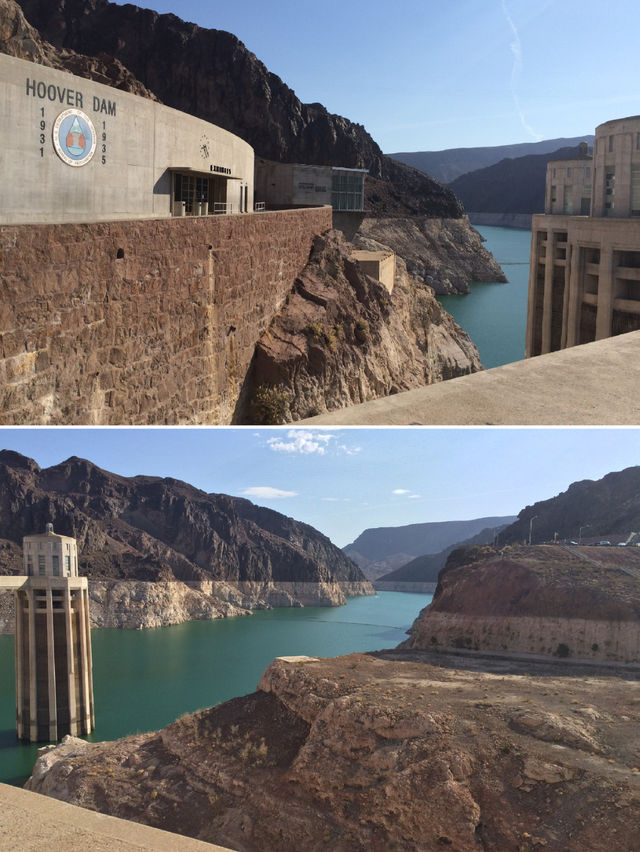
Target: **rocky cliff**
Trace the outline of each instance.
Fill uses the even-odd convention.
[[[454,551],[440,575],[433,601],[415,621],[404,647],[415,649],[438,648],[543,655],[640,663],[640,553],[637,548],[594,548],[545,545],[507,547],[498,552],[488,548],[470,548],[465,551]]]
[[[501,543],[514,543],[528,540],[530,521],[535,517],[532,529],[532,541],[541,542],[552,540],[556,532],[560,539],[578,540],[582,526],[582,540],[593,541],[600,539],[611,539],[613,543],[626,540],[630,533],[640,531],[640,466],[636,466],[610,473],[598,481],[586,480],[572,483],[566,491],[550,499],[526,507],[518,514],[518,520],[501,534]]]
[[[402,260],[397,260],[395,286],[391,294],[378,282],[365,275],[351,256],[352,247],[336,230],[316,238],[308,265],[298,279],[285,305],[258,342],[244,390],[244,402],[237,411],[236,422],[280,423],[299,419],[476,371],[482,369],[476,348],[466,334],[438,304],[430,287],[411,279]]]
[[[159,99],[150,91],[116,58],[107,54],[100,52],[94,56],[85,56],[67,48],[55,47],[43,38],[36,28],[27,21],[21,7],[13,0],[0,0],[0,52],[22,59],[91,79],[104,84],[155,100]]]
[[[471,227],[466,217],[459,219],[443,219],[431,217],[417,217],[407,218],[378,216],[364,219],[354,242],[361,248],[374,248],[377,243],[390,247],[405,261],[409,274],[418,281],[433,288],[436,294],[463,294],[469,292],[469,282],[507,282],[506,278],[498,263],[482,244],[482,239],[476,230]]]
[[[314,528],[240,498],[206,493],[178,480],[143,476],[127,478],[104,471],[89,462],[75,457],[53,467],[41,469],[34,461],[7,450],[0,453],[0,573],[22,573],[20,554],[22,536],[42,529],[51,521],[57,533],[74,536],[78,542],[80,573],[90,578],[96,623],[121,625],[133,613],[140,613],[138,627],[185,620],[177,613],[209,618],[208,613],[222,615],[257,606],[343,603],[346,595],[374,593],[355,564]]]
[[[602,852],[636,848],[640,792],[638,736],[640,713],[633,673],[619,679],[591,670],[570,678],[551,668],[464,670],[392,653],[375,656],[358,654],[331,660],[292,658],[275,661],[264,673],[256,693],[183,717],[160,732],[129,737],[112,743],[90,743],[67,737],[61,746],[44,748],[27,788],[76,804],[248,852],[333,849],[342,852],[442,849],[533,852],[539,849]]]

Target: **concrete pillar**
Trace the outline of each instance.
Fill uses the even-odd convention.
[[[54,622],[53,611],[52,590],[50,587],[46,589],[46,612],[47,656],[48,691],[49,713],[49,739],[55,742],[58,738],[56,685],[55,656]]]
[[[540,250],[539,245],[539,238],[540,230],[532,222],[532,229],[530,255],[530,262],[528,292],[526,333],[525,350],[525,359],[539,353],[533,353],[535,323],[536,319],[534,314],[535,310],[537,278],[537,270],[540,259],[539,254]]]
[[[78,626],[80,637],[80,662],[82,705],[82,717],[81,724],[85,729],[82,733],[89,733],[93,727],[92,711],[93,703],[91,671],[90,629],[88,615],[88,592],[85,606],[85,589],[79,589],[76,596],[76,601],[78,616]]]
[[[580,344],[580,314],[584,285],[582,272],[584,268],[584,250],[576,244],[573,250],[568,286],[568,294],[564,294],[567,307],[562,333],[563,341],[563,347],[571,347]]]
[[[569,300],[570,284],[573,273],[573,267],[578,261],[578,248],[569,241],[569,234],[567,234],[566,266],[564,279],[565,283],[563,296],[562,319],[560,349],[564,349],[567,345],[568,316],[569,310]]]
[[[551,327],[552,317],[554,264],[556,252],[557,234],[550,229],[547,231],[547,242],[545,272],[544,283],[543,306],[541,343],[541,354],[545,354],[551,351]]]
[[[16,689],[16,717],[18,739],[24,738],[23,714],[24,706],[23,708],[24,695],[23,691],[24,673],[23,668],[25,664],[23,657],[23,642],[24,618],[23,605],[20,595],[20,591],[16,590],[14,594],[15,604],[15,617],[16,621],[15,630],[15,667]]]
[[[71,593],[68,583],[64,591],[64,604],[67,656],[67,675],[70,727],[70,733],[76,736],[78,732],[74,730],[74,726],[77,725],[77,712],[75,682],[76,664],[74,649],[73,625],[71,601]]]
[[[29,739],[34,742],[38,740],[37,721],[37,691],[36,668],[36,641],[35,620],[36,616],[35,609],[35,593],[32,587],[27,589],[28,606],[29,651],[30,696],[29,697],[29,714],[30,726]]]
[[[598,298],[596,320],[596,340],[604,339],[610,337],[612,328],[614,275],[613,264],[613,250],[611,245],[602,245],[600,258],[598,292]]]

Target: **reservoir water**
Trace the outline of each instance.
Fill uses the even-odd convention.
[[[252,616],[186,623],[171,627],[137,631],[110,629],[92,630],[96,729],[89,739],[98,741],[161,728],[181,715],[254,691],[262,672],[276,656],[303,655],[329,657],[348,653],[394,647],[406,638],[406,632],[421,609],[431,601],[431,596],[380,591],[375,597],[352,598],[342,607],[285,608],[255,612]],[[32,771],[38,746],[18,743],[15,730],[14,643],[13,636],[0,636],[0,782],[21,784]]]
[[[524,358],[531,231],[488,226],[473,226],[486,239],[485,245],[499,263],[510,283],[470,283],[470,294],[455,296],[439,296],[438,300],[469,335],[478,348],[481,362],[485,368],[495,367]]]

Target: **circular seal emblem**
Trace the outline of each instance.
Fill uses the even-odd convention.
[[[97,135],[91,119],[82,111],[78,109],[68,109],[59,114],[53,126],[53,142],[57,155],[68,165],[77,167],[86,165],[94,155],[97,143]]]

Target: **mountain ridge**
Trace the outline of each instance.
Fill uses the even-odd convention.
[[[387,154],[392,158],[418,169],[447,185],[464,174],[493,165],[506,158],[514,158],[534,154],[550,153],[563,147],[578,146],[583,140],[591,146],[595,138],[592,133],[576,137],[560,138],[531,143],[518,143],[496,146],[465,147],[446,149],[439,151],[401,152]]]

